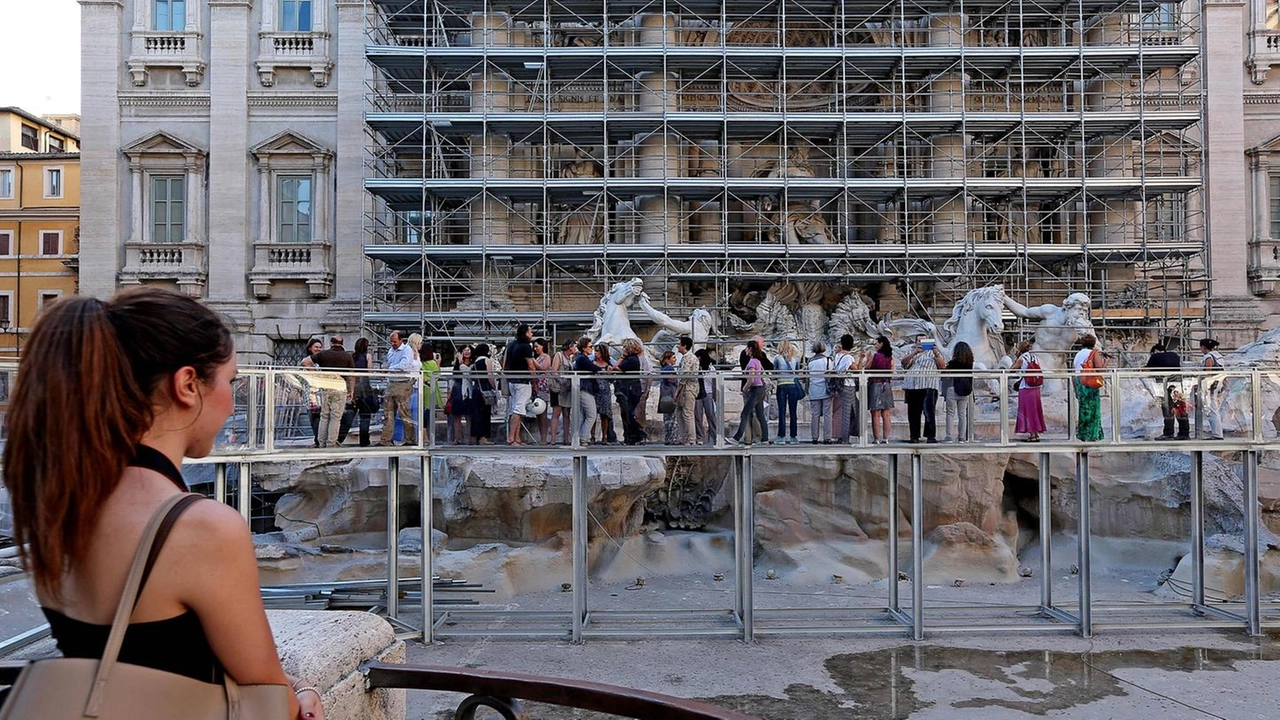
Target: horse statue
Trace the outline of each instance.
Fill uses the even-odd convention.
[[[897,320],[888,324],[899,342],[913,341],[915,336],[921,334],[934,336],[942,347],[944,357],[950,358],[956,343],[964,341],[972,348],[975,360],[975,369],[994,369],[1005,363],[1007,355],[1001,335],[1003,328],[1004,289],[1002,285],[994,285],[971,290],[955,306],[950,317],[939,327],[928,321],[912,318]]]
[[[615,283],[602,298],[594,316],[593,324],[586,334],[596,344],[616,345],[629,338],[639,339],[630,326],[629,309],[636,299],[643,295],[643,282],[639,277]]]

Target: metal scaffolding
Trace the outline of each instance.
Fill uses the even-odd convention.
[[[699,307],[731,313],[731,299],[778,283],[809,282],[869,298],[874,312],[942,316],[970,289],[997,282],[1023,304],[1057,303],[1071,290],[1091,295],[1096,327],[1180,335],[1206,317],[1199,11],[1196,5],[1118,0],[742,0],[368,0],[367,190],[375,197],[364,228],[371,267],[365,317],[371,326],[419,327],[427,336],[457,338],[503,334],[518,317],[558,334],[586,329],[602,293],[618,280],[641,276],[654,305],[677,317]]]

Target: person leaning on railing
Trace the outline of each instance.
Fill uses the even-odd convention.
[[[3,453],[4,481],[12,497],[14,537],[59,650],[65,657],[101,659],[136,549],[157,510],[188,490],[179,469],[185,457],[207,457],[234,407],[236,356],[229,331],[214,313],[187,296],[148,286],[121,293],[108,302],[86,297],[65,298],[45,307],[28,337],[7,414],[8,440]],[[233,507],[189,495],[186,510],[174,522],[141,587],[120,651],[118,661],[221,685],[225,675],[241,685],[294,685],[298,694],[286,692],[288,718],[323,720],[319,692],[283,672],[262,602],[252,537],[244,520]],[[146,704],[146,687],[136,690],[138,704]]]
[[[1160,440],[1186,440],[1190,438],[1189,420],[1185,412],[1179,413],[1175,410],[1182,401],[1181,395],[1181,378],[1177,375],[1164,375],[1159,377],[1160,393],[1163,430]],[[1181,369],[1181,360],[1177,353],[1167,349],[1163,343],[1157,343],[1152,347],[1150,356],[1145,367],[1149,369],[1164,369],[1176,371]],[[1179,433],[1174,434],[1175,422]]]

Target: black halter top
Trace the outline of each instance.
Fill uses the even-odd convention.
[[[207,640],[201,624],[194,611],[189,610],[181,615],[158,621],[130,624],[126,632],[119,658],[121,662],[172,672],[206,682],[222,682],[223,671]],[[42,608],[61,653],[66,657],[99,659],[102,655],[111,626],[87,623],[70,618],[55,610]],[[188,488],[178,468],[164,455],[151,447],[140,444],[129,466],[148,469],[163,475],[185,492]],[[142,583],[144,589],[147,579],[145,574]]]

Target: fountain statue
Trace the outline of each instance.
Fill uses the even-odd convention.
[[[1040,321],[1036,330],[1033,350],[1043,354],[1039,357],[1041,365],[1047,369],[1060,367],[1062,358],[1075,348],[1076,342],[1085,335],[1097,335],[1090,319],[1091,302],[1089,297],[1081,293],[1071,293],[1061,305],[1045,304],[1033,307],[1027,307],[1007,297],[1003,299],[1004,305],[1018,317]]]

